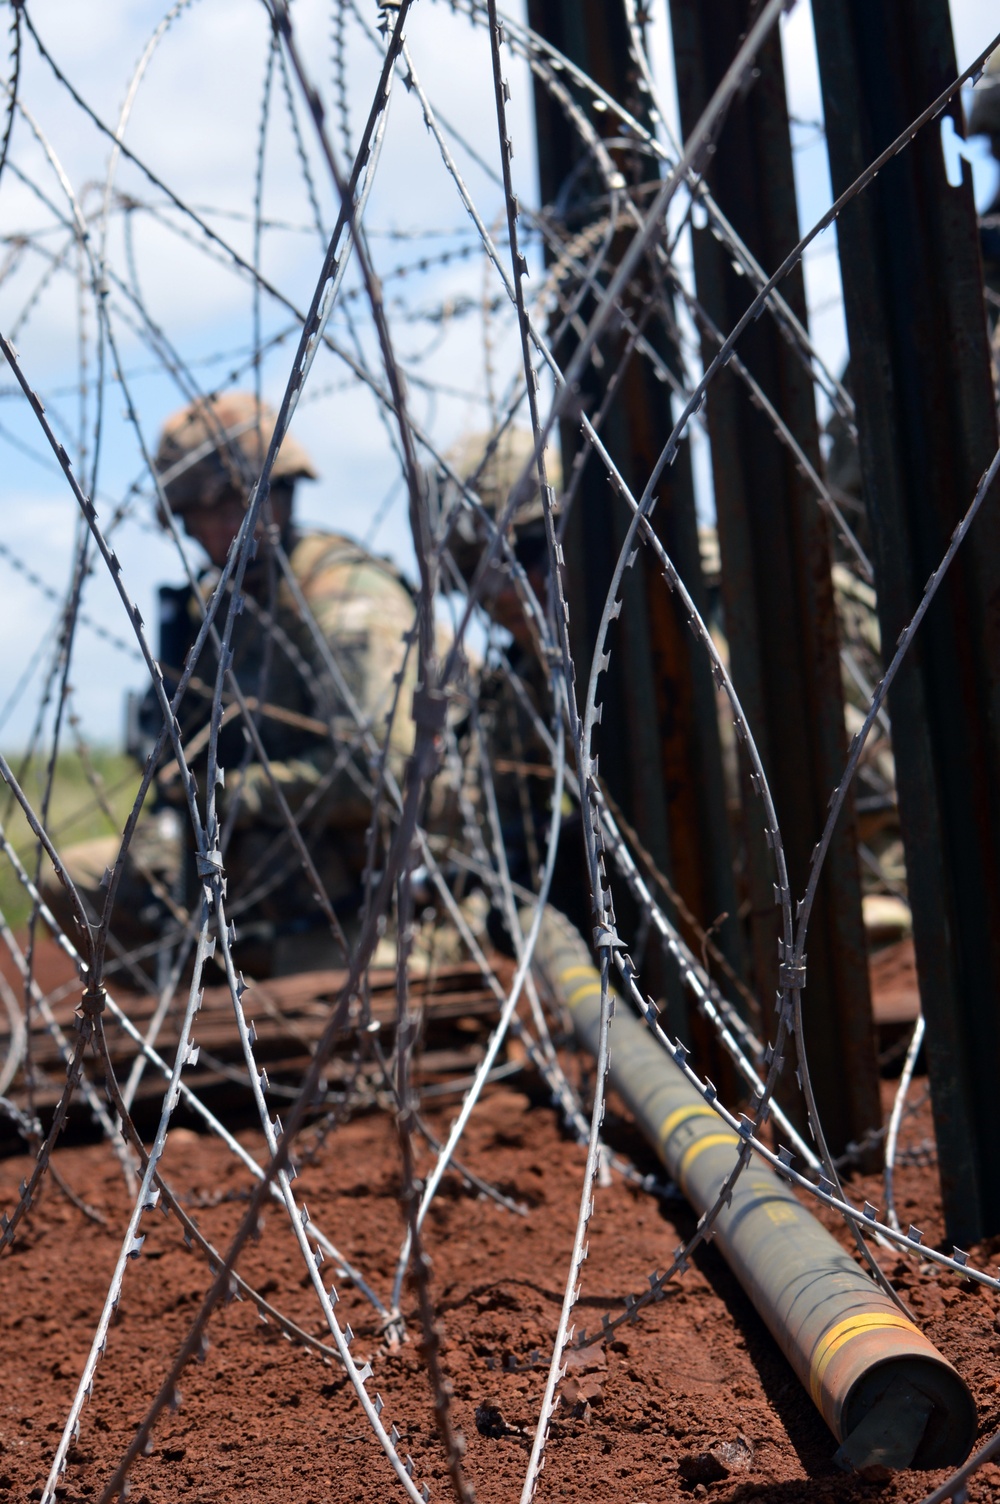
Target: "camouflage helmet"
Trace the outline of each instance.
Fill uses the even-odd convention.
[[[973,92],[972,101],[968,122],[968,135],[979,135],[1000,136],[1000,47],[988,57],[984,68],[983,75]]]
[[[531,432],[518,428],[507,428],[484,464],[483,460],[495,435],[475,432],[460,439],[444,456],[452,470],[468,482],[474,482],[474,489],[485,511],[493,518],[500,514],[508,500],[512,488],[524,472],[534,452],[534,441]],[[450,534],[449,549],[456,565],[465,578],[469,579],[475,571],[486,542],[486,534],[481,520],[466,507],[458,511]],[[534,483],[525,487],[525,494],[514,515],[508,531],[514,542],[521,547],[544,543],[544,511],[538,485]],[[546,474],[554,492],[561,490],[561,467],[558,456],[549,445],[545,451]],[[442,499],[443,511],[449,512],[457,499],[454,486],[445,486]]]
[[[227,490],[234,489],[247,494],[254,478],[260,470],[276,423],[276,412],[252,394],[234,391],[197,399],[170,416],[164,424],[153,465],[173,512],[181,513],[196,507],[213,506]],[[273,481],[316,478],[318,474],[306,453],[293,437],[286,435],[271,473]]]

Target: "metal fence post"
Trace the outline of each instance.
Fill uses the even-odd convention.
[[[738,968],[741,956],[714,692],[709,667],[655,570],[641,552],[641,566],[627,572],[622,614],[613,639],[613,668],[602,696],[605,703],[600,750],[601,776],[659,864],[706,927],[724,912],[730,916],[717,933],[718,943]],[[593,457],[586,465],[566,540],[572,630],[580,680],[588,673],[594,635],[628,519]],[[635,95],[623,10],[594,0],[528,0],[530,24],[619,99]],[[632,353],[602,427],[602,437],[628,482],[639,495],[672,424],[670,392],[643,354]],[[594,177],[587,175],[582,145],[553,97],[536,81],[535,100],[542,199],[560,233],[577,232],[607,212]],[[698,602],[704,600],[689,452],[685,448],[661,483],[654,524]],[[590,413],[598,408],[628,340],[621,330],[601,341],[602,366],[590,365],[580,398]],[[665,989],[674,1025],[698,1035],[697,1021],[686,1018],[681,989],[672,976],[655,977],[655,965],[649,981]],[[663,317],[657,312],[643,332],[664,363],[673,367],[677,356]],[[648,272],[646,285],[637,284],[632,313],[641,316],[644,297],[655,296],[669,320],[673,312],[670,294]],[[571,422],[561,429],[566,470],[582,440]],[[635,152],[628,165],[638,182],[655,175],[655,163]],[[573,351],[568,340],[558,352],[565,361]]]
[[[952,1239],[971,1240],[1000,1232],[1000,1155],[996,1148],[996,1105],[1000,1063],[1000,497],[993,491],[931,608],[890,694],[899,806],[905,847],[947,1225]],[[949,187],[937,122],[932,122],[840,217],[838,228],[864,495],[873,537],[882,638],[888,658],[996,448],[997,434],[988,356],[975,211],[970,181]],[[813,0],[833,189],[837,195],[956,77],[948,0],[908,0],[872,5],[866,0]],[[948,111],[960,123],[957,101]]]
[[[722,563],[722,593],[734,680],[758,743],[776,802],[794,895],[805,891],[811,851],[823,828],[829,794],[838,782],[847,755],[828,524],[811,488],[734,372],[726,370],[713,380],[707,403]],[[805,1030],[818,1107],[834,1153],[881,1121],[852,804],[837,831],[820,887],[809,938]],[[761,51],[752,88],[734,103],[720,135],[707,178],[719,206],[765,269],[773,270],[797,241],[799,234],[780,40],[776,32]],[[752,16],[749,0],[671,0],[670,9],[682,127],[690,131],[730,62]],[[809,373],[767,315],[743,335],[737,351],[814,465],[820,464],[814,393]],[[773,868],[753,796],[744,788],[752,961],[760,996],[773,998],[777,977],[778,922],[772,894]],[[749,282],[735,272],[729,253],[708,228],[693,231],[697,297],[717,326],[727,334],[751,300]],[[783,283],[782,293],[804,324],[806,317],[803,281],[798,271]]]

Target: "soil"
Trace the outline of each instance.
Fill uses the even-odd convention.
[[[722,1504],[922,1500],[947,1474],[907,1472],[847,1476],[832,1465],[835,1441],[722,1259],[707,1247],[661,1301],[570,1365],[563,1381],[537,1497],[652,1504],[707,1498]],[[463,1163],[525,1208],[516,1215],[451,1175],[431,1209],[425,1232],[445,1370],[453,1388],[452,1416],[466,1443],[466,1474],[483,1504],[518,1500],[545,1379],[571,1247],[585,1153],[565,1135],[536,1081],[526,1074],[490,1087],[460,1146]],[[151,1453],[133,1468],[131,1498],[143,1504],[299,1504],[403,1498],[341,1370],[261,1321],[250,1301],[233,1301],[215,1311],[207,1356],[184,1372],[181,1408],[159,1420]],[[6,1360],[0,1394],[0,1500],[39,1498],[116,1261],[129,1205],[120,1169],[105,1144],[61,1146],[55,1160],[62,1181],[97,1214],[88,1215],[49,1179],[0,1271],[0,1329]],[[145,1245],[126,1270],[122,1297],[59,1496],[71,1503],[98,1497],[189,1328],[212,1273],[170,1216],[157,1211],[144,1217]],[[314,1219],[386,1299],[402,1234],[399,1149],[392,1119],[372,1110],[325,1136],[306,1130],[296,1191]],[[684,1202],[658,1199],[616,1175],[598,1193],[576,1322],[596,1331],[693,1230]],[[370,1383],[434,1500],[452,1496],[418,1339],[416,1292],[407,1286],[403,1308],[411,1340],[390,1351],[376,1312],[346,1280],[338,1280],[339,1316],[356,1332],[352,1351],[373,1363]],[[969,1383],[978,1406],[981,1441],[1000,1425],[998,1298],[967,1281],[916,1269],[889,1256],[887,1266],[923,1327]],[[169,1136],[164,1172],[205,1235],[221,1249],[239,1226],[252,1178],[219,1141],[178,1127]],[[242,1275],[277,1308],[321,1339],[322,1316],[279,1207],[238,1265]],[[899,1218],[917,1220],[930,1244],[942,1238],[936,1168],[918,1153],[896,1171]],[[651,1154],[612,1102],[607,1138],[644,1172],[656,1169]],[[934,1139],[925,1082],[917,1079],[902,1143],[915,1148]],[[22,1153],[0,1161],[0,1204],[9,1208],[32,1161]],[[1000,1467],[985,1465],[969,1483],[970,1501],[1000,1500]],[[882,1204],[881,1181],[872,1176],[852,1180],[852,1195]],[[446,1133],[456,1098],[426,1117],[433,1132]],[[261,1161],[261,1135],[245,1125],[236,1136]],[[970,1250],[980,1268],[996,1262],[996,1245]]]

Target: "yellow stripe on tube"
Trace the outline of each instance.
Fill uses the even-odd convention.
[[[738,1135],[728,1131],[706,1134],[694,1141],[682,1154],[678,1168],[678,1178],[686,1195],[686,1174],[693,1162],[704,1150],[724,1144],[738,1146],[740,1141]]]
[[[700,1103],[695,1105],[687,1104],[674,1110],[666,1117],[658,1133],[659,1142],[664,1145],[673,1132],[680,1126],[692,1118],[702,1116],[719,1117],[713,1108],[707,1104]]]
[[[905,1317],[900,1319],[855,1261],[772,1171],[755,1163],[737,1182],[715,1222],[716,1243],[840,1442],[853,1439],[863,1420],[881,1406],[892,1419],[914,1386],[933,1404],[923,1435],[914,1437],[913,1467],[957,1466],[968,1454],[976,1431],[975,1405],[962,1378]],[[700,1215],[713,1205],[743,1143],[627,1008],[619,1008],[612,1029],[608,1082]],[[564,918],[548,909],[538,937],[534,964],[547,989],[570,1008],[574,1031],[581,1044],[596,1056],[601,1038],[601,986],[583,941]]]
[[[565,999],[566,1005],[571,1010],[581,1002],[586,996],[599,996],[601,992],[601,982],[592,980],[585,983],[569,994]]]
[[[823,1379],[830,1362],[838,1351],[851,1340],[874,1330],[899,1329],[922,1336],[917,1326],[901,1314],[889,1312],[870,1312],[851,1315],[834,1326],[821,1338],[813,1354],[811,1366],[810,1385],[812,1396],[817,1407],[823,1409],[821,1400]]]
[[[565,986],[570,980],[574,980],[580,977],[586,977],[590,979],[596,979],[598,974],[592,965],[586,964],[584,965],[572,965],[559,975],[560,986]]]

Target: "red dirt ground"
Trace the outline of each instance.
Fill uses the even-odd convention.
[[[823,1504],[841,1500],[915,1504],[947,1475],[907,1472],[877,1477],[844,1476],[832,1465],[833,1438],[721,1258],[709,1247],[666,1297],[565,1380],[537,1497],[651,1504],[706,1498],[725,1504]],[[464,1162],[528,1208],[519,1218],[450,1178],[428,1217],[426,1240],[455,1420],[465,1439],[467,1473],[482,1504],[518,1500],[560,1305],[577,1208],[583,1151],[562,1133],[555,1113],[529,1085],[492,1087],[460,1146]],[[144,1504],[302,1504],[403,1498],[343,1375],[261,1323],[249,1301],[218,1308],[205,1361],[185,1372],[180,1410],[160,1420],[152,1453],[134,1469],[132,1499]],[[0,1500],[39,1498],[116,1258],[128,1204],[120,1172],[104,1144],[60,1148],[56,1164],[67,1184],[107,1220],[98,1226],[49,1183],[0,1270],[0,1328],[6,1360],[0,1392]],[[159,1211],[145,1217],[146,1244],[126,1272],[123,1296],[60,1495],[71,1504],[98,1496],[186,1332],[211,1275],[203,1258],[186,1248],[177,1224]],[[340,1126],[304,1164],[296,1188],[311,1216],[386,1296],[402,1232],[398,1150],[391,1120],[373,1113]],[[596,1330],[605,1311],[617,1314],[694,1225],[683,1203],[662,1204],[618,1178],[598,1194],[576,1323]],[[968,1381],[978,1405],[982,1440],[1000,1425],[998,1299],[968,1282],[916,1271],[890,1257],[887,1265],[927,1332]],[[352,1352],[370,1358],[386,1412],[436,1501],[451,1494],[416,1341],[386,1354],[374,1311],[343,1281],[338,1313],[357,1333]],[[223,1247],[240,1220],[251,1179],[218,1141],[177,1128],[169,1140],[164,1171],[207,1236]],[[323,1321],[279,1208],[271,1208],[261,1242],[248,1247],[239,1271],[278,1308],[320,1337]],[[942,1236],[934,1167],[898,1171],[898,1215],[919,1221],[930,1243]],[[611,1112],[608,1137],[645,1170],[656,1166],[629,1125]],[[31,1162],[23,1156],[0,1160],[0,1205],[9,1207]],[[970,1501],[1000,1500],[1000,1467],[985,1466],[970,1483]],[[904,1130],[903,1144],[918,1145],[933,1136],[926,1101]],[[881,1202],[880,1180],[855,1179],[852,1194]],[[411,1333],[420,1330],[414,1293],[408,1288],[403,1307]],[[996,1246],[971,1250],[980,1268],[996,1262]],[[246,1129],[240,1139],[261,1157],[261,1135]],[[443,1135],[454,1105],[429,1120]],[[714,1449],[730,1472],[705,1461]]]

